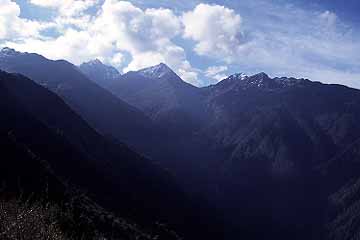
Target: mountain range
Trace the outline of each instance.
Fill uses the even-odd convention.
[[[16,74],[1,73],[1,85],[9,95],[1,111],[12,114],[13,111],[29,114],[23,121],[18,117],[9,117],[3,132],[5,137],[13,136],[48,161],[61,178],[69,179],[76,185],[89,190],[95,201],[117,213],[124,213],[125,217],[141,216],[133,219],[146,225],[157,217],[173,223],[174,229],[184,233],[188,239],[217,239],[214,234],[220,234],[222,239],[355,239],[359,233],[358,222],[360,218],[357,208],[359,199],[358,182],[360,167],[360,91],[340,85],[324,84],[308,80],[284,77],[272,78],[263,72],[255,75],[234,74],[214,85],[198,88],[185,82],[164,63],[137,71],[121,74],[114,68],[96,60],[76,66],[64,61],[53,61],[36,54],[22,53],[5,47],[0,53],[0,70]],[[217,225],[219,231],[212,233],[207,232],[208,226]],[[49,150],[44,151],[43,143],[49,143]],[[123,208],[117,208],[115,202],[122,202]],[[19,110],[11,108],[15,103],[20,105]],[[210,220],[215,214],[221,221]],[[188,217],[187,224],[181,224],[185,218],[184,214]],[[134,207],[138,211],[129,211],[128,206]],[[205,207],[197,208],[199,202]],[[195,216],[202,215],[200,220]]]

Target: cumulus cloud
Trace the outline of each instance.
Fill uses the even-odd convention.
[[[68,29],[63,35],[55,39],[50,39],[46,40],[38,39],[28,38],[21,42],[7,42],[6,45],[12,48],[14,48],[20,51],[35,52],[45,56],[52,59],[67,59],[75,64],[79,64],[83,61],[88,60],[88,57],[92,55],[93,52],[89,51],[89,45],[88,40],[91,38],[87,32],[80,32],[73,29]],[[94,58],[97,54],[93,54]]]
[[[208,67],[205,71],[205,76],[216,80],[219,81],[220,81],[226,78],[228,76],[225,74],[228,69],[228,67],[226,66],[210,66],[212,67]]]
[[[103,35],[107,36],[109,41],[116,43],[118,48],[129,52],[133,54],[155,51],[168,46],[171,42],[171,39],[178,30],[179,32],[180,24],[176,16],[169,9],[149,9],[144,11],[129,2],[110,0],[106,0],[102,7],[100,14],[89,30]]]
[[[179,17],[171,9],[157,8],[141,9],[129,2],[114,0],[105,0],[96,16],[91,17],[81,12],[96,3],[98,1],[54,1],[32,0],[32,3],[39,6],[53,8],[59,10],[59,16],[54,20],[61,33],[58,38],[48,39],[27,38],[20,42],[8,42],[6,45],[17,49],[36,52],[53,59],[63,58],[77,64],[94,58],[98,58],[107,63],[113,64],[125,72],[151,66],[163,62],[169,65],[186,81],[199,85],[198,70],[193,68],[187,60],[185,50],[173,42],[173,38],[182,33],[182,24]],[[125,56],[130,56],[130,61],[127,66],[123,66]]]
[[[135,6],[129,2],[110,0],[106,0],[102,6],[99,16],[95,19],[94,23],[88,30],[95,35],[105,36],[105,42],[111,43],[120,51],[128,52],[133,57],[131,61],[124,71],[136,70],[154,65],[161,62],[165,62],[184,78],[184,80],[193,82],[197,81],[196,77],[197,75],[186,59],[185,49],[175,44],[172,39],[181,32],[182,26],[179,17],[174,14],[172,10],[160,8],[158,9],[149,9],[143,10]]]
[[[123,53],[119,52],[115,54],[114,54],[109,61],[112,66],[113,64],[113,66],[118,68],[118,67],[122,66],[125,59],[125,57]],[[103,59],[103,61],[108,61],[105,59]]]
[[[204,55],[214,57],[225,57],[225,59],[230,61],[233,57],[233,53],[243,41],[241,32],[242,20],[239,14],[237,14],[234,10],[218,5],[198,4],[194,10],[184,13],[182,17],[182,21],[185,27],[184,33],[184,37],[196,41],[195,51],[200,55]]]
[[[86,11],[92,7],[97,6],[101,0],[50,0],[52,1],[46,0],[29,0],[30,3],[36,6],[44,8],[50,9],[56,12],[55,18],[52,20],[53,24],[53,28],[61,33],[67,32],[68,28],[75,28],[79,30],[85,30],[91,23],[92,16],[88,13]]]
[[[79,15],[89,8],[93,6],[99,2],[98,0],[30,0],[30,2],[34,5],[47,8],[51,8],[59,11],[59,13],[63,16],[74,16]]]
[[[8,0],[0,0],[0,39],[16,39],[20,37],[38,37],[41,31],[49,27],[52,24],[43,23],[36,21],[31,21],[26,19],[20,18],[20,8],[15,2]]]

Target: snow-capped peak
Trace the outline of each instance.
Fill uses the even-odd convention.
[[[243,79],[249,78],[247,77],[249,76],[244,73],[237,73],[235,74],[230,76],[229,78],[231,78],[235,80],[245,80]]]
[[[302,86],[305,84],[309,83],[309,80],[302,79],[288,78],[273,78],[269,77],[266,73],[262,72],[251,76],[248,76],[242,73],[232,75],[226,79],[221,81],[228,85],[240,87],[241,89],[258,88],[269,90],[273,90],[296,86]]]
[[[165,64],[164,63],[160,63],[160,64],[137,71],[144,76],[154,78],[160,78],[169,73],[170,73],[174,72]]]
[[[83,64],[92,65],[103,65],[103,64],[100,60],[96,58],[96,59],[88,61],[89,62],[87,62]]]

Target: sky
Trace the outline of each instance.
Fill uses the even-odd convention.
[[[337,83],[360,89],[360,2],[356,0],[250,0],[203,1],[199,0],[176,1],[166,0],[131,0],[127,1],[111,0],[0,0],[0,47],[7,47],[26,52],[35,52],[51,59],[65,59],[77,65],[97,58],[107,64],[115,66],[122,73],[147,67],[163,62],[168,65],[186,81],[197,86],[203,86],[216,83],[229,75],[242,72],[249,75],[264,71],[271,76],[283,76],[305,78],[326,83]]]

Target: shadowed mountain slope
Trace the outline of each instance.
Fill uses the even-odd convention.
[[[0,72],[0,82],[2,99],[1,106],[2,118],[1,133],[5,140],[10,137],[16,139],[16,143],[28,150],[37,159],[41,159],[51,166],[51,174],[52,178],[71,183],[86,191],[98,203],[110,210],[145,226],[150,227],[157,222],[166,223],[178,230],[189,239],[206,235],[207,227],[211,220],[206,220],[207,213],[198,208],[177,185],[170,174],[120,143],[115,143],[105,138],[90,127],[57,96],[28,79],[21,76]],[[22,157],[16,158],[18,162],[28,161]],[[25,185],[39,180],[35,178],[29,182],[24,181]],[[5,158],[2,163],[6,166],[10,165]],[[43,183],[36,187],[40,188],[47,182]],[[29,176],[33,176],[29,167]],[[20,178],[27,176],[20,174]],[[36,191],[30,187],[30,191]],[[59,188],[63,187],[60,183]]]
[[[354,177],[359,176],[358,149],[355,144],[360,138],[360,91],[338,85],[327,85],[305,79],[285,78],[271,78],[263,72],[250,77],[239,73],[231,76],[215,85],[203,88],[188,87],[165,65],[161,64],[153,67],[123,75],[118,81],[113,83],[119,86],[111,88],[114,94],[143,110],[157,122],[161,122],[167,132],[174,133],[172,148],[163,148],[163,152],[169,151],[174,156],[169,167],[181,179],[188,179],[196,187],[207,193],[210,199],[223,209],[230,222],[236,222],[235,228],[248,239],[261,239],[267,235],[284,239],[293,238],[300,239],[309,238],[318,239],[324,237],[325,231],[327,198]],[[184,126],[188,119],[196,119],[198,123],[189,128]],[[194,105],[179,104],[178,99],[189,99]],[[172,121],[158,116],[166,116],[171,111],[175,112]],[[186,119],[178,117],[185,108],[188,114]],[[185,94],[175,94],[186,89]],[[156,115],[151,115],[156,107]],[[188,97],[190,93],[197,97]],[[259,231],[261,225],[264,231]],[[192,113],[191,109],[198,109]]]
[[[121,99],[143,111],[150,117],[158,122],[167,123],[180,119],[187,121],[189,126],[198,123],[199,120],[204,118],[202,103],[202,98],[197,88],[185,82],[165,64],[162,63],[158,65],[137,71],[132,71],[118,77],[116,81],[111,80],[111,77],[107,77],[107,73],[100,76],[95,76],[96,82],[100,85],[106,88]],[[88,77],[94,76],[91,69],[83,67],[87,65],[81,65],[80,68]],[[105,65],[100,73],[105,71]],[[103,79],[107,79],[105,85]]]

